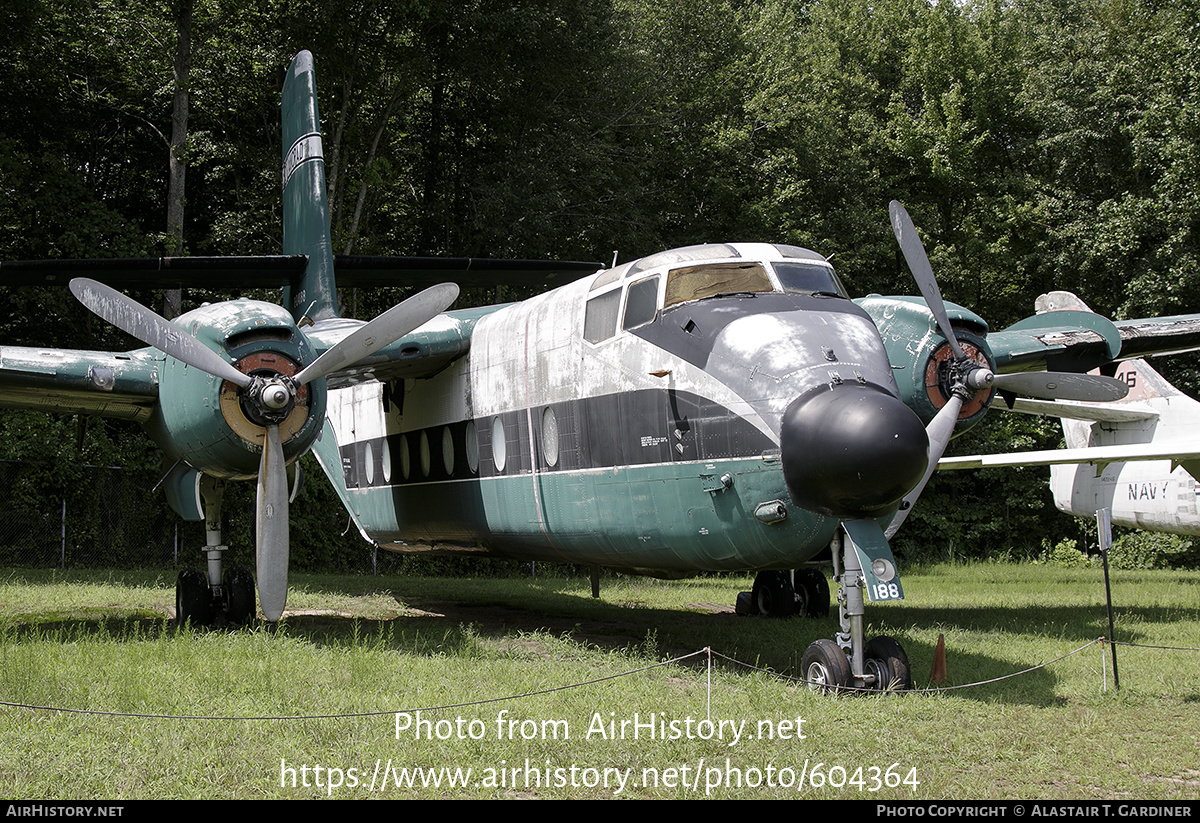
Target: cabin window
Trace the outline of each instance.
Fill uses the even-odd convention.
[[[455,460],[453,436],[449,425],[442,428],[442,456],[444,466],[447,476],[453,477],[455,465]]]
[[[423,477],[428,478],[431,471],[431,451],[427,432],[423,430],[420,435],[419,443],[420,457],[420,463]]]
[[[477,474],[479,467],[479,447],[477,438],[476,427],[474,420],[469,420],[466,425],[465,438],[465,448],[468,467],[472,474]]]
[[[374,481],[374,460],[373,449],[369,442],[364,445],[364,465],[367,485],[373,485]]]
[[[621,293],[618,288],[588,300],[585,312],[584,337],[588,342],[597,343],[615,335],[617,318]]]
[[[556,466],[559,458],[559,434],[556,416],[552,407],[547,406],[542,413],[542,442],[543,454],[547,464],[551,467]]]
[[[637,281],[629,286],[622,327],[627,330],[639,327],[652,322],[657,314],[658,304],[658,286],[659,278],[656,276]]]
[[[386,438],[381,441],[381,464],[383,480],[385,484],[390,483],[392,474],[392,467],[390,449]]]
[[[663,307],[724,294],[756,293],[773,291],[773,287],[761,263],[745,262],[724,263],[698,265],[670,270]]]
[[[504,429],[502,421],[500,417],[495,417],[493,421],[492,432],[492,445],[493,459],[495,466],[497,472],[503,472],[506,460],[506,446]]]
[[[402,434],[399,438],[400,448],[400,454],[401,476],[406,481],[410,478],[411,472],[411,454],[407,435]]]
[[[784,290],[788,292],[836,294],[843,297],[847,296],[831,267],[815,262],[803,262],[790,261],[773,263],[774,268]]]

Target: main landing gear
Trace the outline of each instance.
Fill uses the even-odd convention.
[[[812,567],[793,570],[765,571],[758,573],[751,592],[741,592],[738,597],[736,612],[740,615],[756,615],[772,617],[788,617],[794,615],[813,617],[827,617],[830,609],[830,590],[823,574]]]
[[[818,639],[806,649],[801,662],[802,675],[811,689],[824,692],[846,689],[873,691],[903,691],[911,688],[911,676],[907,656],[899,642],[888,636],[878,636],[864,643],[864,574],[856,551],[839,529],[831,545],[835,576],[839,586],[838,601],[840,630],[834,640]],[[844,562],[839,563],[839,554]]]
[[[199,483],[205,510],[207,573],[195,568],[184,569],[178,575],[176,589],[176,620],[179,627],[189,623],[193,626],[212,625],[222,617],[228,625],[242,625],[250,622],[256,615],[255,589],[253,575],[245,566],[235,565],[226,570],[222,569],[222,554],[228,547],[221,544],[220,511],[225,482],[205,475]]]

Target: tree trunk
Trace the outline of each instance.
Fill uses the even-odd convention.
[[[174,65],[174,93],[169,160],[169,183],[167,213],[167,255],[182,256],[184,249],[183,230],[187,160],[185,151],[188,134],[189,100],[189,87],[191,64],[191,34],[194,0],[177,0],[175,7],[175,18],[177,37]],[[167,289],[164,299],[164,315],[171,319],[181,313],[181,289]]]

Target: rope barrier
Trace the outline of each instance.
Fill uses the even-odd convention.
[[[659,662],[610,675],[570,684],[518,694],[457,703],[422,707],[335,714],[238,716],[234,715],[181,715],[125,712],[69,708],[4,701],[0,701],[1,707],[68,714],[162,720],[214,721],[287,721],[366,718],[417,712],[430,712],[511,701],[569,690],[623,678],[679,663],[701,656],[706,656],[708,704],[711,708],[713,658],[718,658],[733,665],[811,687],[818,686],[804,679],[781,674],[725,655],[706,647],[700,650]],[[1094,645],[1107,642],[1107,638],[1100,637],[1053,659],[1019,671],[989,679],[960,685],[890,692],[878,689],[843,686],[829,688],[840,693],[889,694],[934,694],[979,687],[1030,674],[1080,653]],[[1118,641],[1118,645],[1164,650],[1200,652],[1200,648],[1145,645]]]

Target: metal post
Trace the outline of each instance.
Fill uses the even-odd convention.
[[[1112,544],[1110,511],[1107,507],[1096,511],[1098,530],[1098,539],[1103,563],[1109,630],[1109,643],[1111,650],[1115,689],[1119,691],[1119,677],[1118,673],[1113,612],[1108,559],[1108,551]]]
[[[67,503],[64,497],[62,503],[61,526],[61,538],[60,561],[60,565],[65,567],[66,563],[66,531],[67,509]]]

